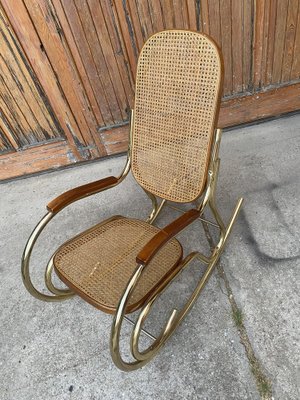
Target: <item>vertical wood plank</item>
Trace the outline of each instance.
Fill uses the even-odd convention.
[[[2,8],[0,6],[0,49],[1,47],[0,61],[1,79],[3,79],[1,94],[4,109],[2,114],[3,124],[2,130],[6,133],[9,141],[16,148],[20,148],[22,143],[24,145],[38,143],[59,138],[63,135],[62,130],[45,95],[38,82],[30,66]],[[8,123],[9,118],[13,120],[11,125]],[[17,141],[19,135],[21,142]],[[15,126],[16,120],[20,121]],[[14,125],[16,130],[12,130]],[[23,139],[27,136],[27,140]]]
[[[190,29],[197,30],[196,20],[196,8],[195,10],[194,15],[195,16],[191,15],[191,24],[190,22],[190,18],[189,16],[187,3],[188,2],[184,1],[182,3],[182,29]],[[196,29],[190,27],[192,26],[196,27]]]
[[[290,79],[293,59],[295,40],[298,13],[299,5],[299,0],[289,0],[288,11],[286,26],[285,43],[283,59],[282,71],[281,78],[281,82],[288,82]]]
[[[71,19],[67,17],[67,16],[60,0],[52,0],[55,9],[61,25],[65,36],[70,50],[70,54],[73,58],[75,63],[83,85],[85,89],[88,100],[91,106],[90,107],[96,120],[97,125],[104,125],[104,123],[100,108],[99,107],[90,81],[88,76],[86,72],[86,68],[82,59],[81,54],[82,48],[77,46],[77,44],[70,25]]]
[[[208,13],[210,30],[210,34],[220,47],[221,47],[221,37],[220,6],[220,1],[218,0],[211,0],[207,3],[209,3]]]
[[[92,14],[96,30],[98,36],[98,40],[101,46],[103,54],[109,73],[111,81],[118,103],[122,119],[125,120],[127,119],[127,111],[129,104],[123,84],[119,71],[118,66],[113,50],[109,35],[107,29],[104,17],[99,2],[95,0],[89,0],[89,5],[91,13]]]
[[[162,11],[160,0],[149,0],[148,3],[149,3],[150,13],[151,15],[153,28],[154,32],[158,32],[163,30],[164,29],[164,25]]]
[[[200,14],[200,10],[197,10],[197,0],[186,0],[186,3],[185,3],[188,15],[188,24],[187,28],[191,29],[192,30],[200,30],[200,22],[199,24],[200,19],[200,15],[198,15],[198,11]]]
[[[0,75],[0,80],[2,87],[2,92],[0,95],[0,103],[1,111],[5,118],[13,129],[15,133],[16,141],[19,146],[17,147],[22,147],[30,144],[30,139],[29,135],[26,135],[25,132],[30,132],[30,128],[24,116],[20,111],[16,102],[14,98],[12,98],[6,87],[2,77]]]
[[[120,30],[118,28],[118,24],[114,17],[113,11],[111,6],[109,0],[105,0],[101,2],[101,6],[103,14],[109,34],[114,53],[118,64],[118,66],[122,80],[127,96],[130,108],[134,107],[133,106],[134,88],[134,82],[132,73],[123,38],[120,34]]]
[[[243,19],[243,3],[239,0],[232,0],[232,36],[234,40],[232,48],[232,85],[234,93],[238,93],[242,92],[243,88],[243,29],[242,25]]]
[[[272,83],[273,69],[274,50],[275,46],[275,32],[276,28],[277,10],[277,0],[268,0],[269,6],[268,26],[268,30],[266,31],[267,41],[266,65],[266,67],[264,83],[266,87]]]
[[[81,133],[73,114],[65,100],[64,96],[54,74],[48,59],[41,47],[41,43],[23,2],[18,2],[18,12],[16,13],[12,3],[8,0],[1,0],[6,13],[14,29],[27,56],[31,61],[31,65],[38,79],[45,91],[56,116],[62,127],[67,138],[74,156],[79,160],[83,158],[77,148],[76,142],[82,138]],[[73,134],[69,131],[69,126],[72,126]]]
[[[106,99],[107,107],[111,115],[111,119],[110,123],[117,123],[122,121],[122,116],[116,95],[112,83],[110,74],[101,46],[99,42],[94,23],[89,10],[86,0],[75,0],[76,7],[78,12],[87,42],[91,52],[94,66],[96,73],[96,79],[101,83],[102,87],[100,91],[96,93],[97,99],[101,96]]]
[[[1,123],[1,119],[0,122],[0,154],[2,154],[13,151],[14,150],[12,146],[3,133]]]
[[[175,27],[175,18],[173,4],[172,0],[161,0],[161,5],[164,18],[164,23],[165,29],[174,29]]]
[[[132,74],[135,78],[137,62],[138,54],[138,49],[135,37],[134,36],[133,26],[132,22],[126,2],[121,0],[113,0],[111,3],[111,7],[113,12],[115,21],[117,24],[118,30],[123,39],[124,46],[126,50],[129,63]]]
[[[201,14],[201,24],[203,32],[209,35],[210,33],[210,28],[209,9],[209,1],[207,0],[201,0],[200,4]]]
[[[224,90],[223,95],[227,96],[232,93],[232,38],[231,33],[232,29],[231,24],[231,0],[220,0],[220,7],[221,29],[222,47],[222,51],[224,62]]]
[[[268,48],[270,44],[271,46],[270,29],[270,6],[271,0],[265,0],[264,6],[263,27],[262,48],[261,62],[260,71],[261,69],[260,76],[260,84],[262,87],[265,85],[266,79],[266,75],[268,56]]]
[[[252,58],[252,51],[253,29],[252,25],[253,15],[253,0],[244,0],[243,3],[243,63],[243,91],[247,91],[251,90],[252,84],[251,68]]]
[[[283,58],[285,43],[285,38],[286,26],[288,7],[288,0],[281,0],[277,2],[277,12],[276,23],[275,38],[275,42],[273,58],[273,66],[272,83],[281,83],[281,74],[282,70]]]
[[[253,56],[253,83],[255,88],[259,88],[261,85],[261,71],[263,51],[264,33],[264,20],[265,4],[265,0],[260,0],[255,2],[255,12],[254,33]]]
[[[79,147],[84,148],[88,146],[90,150],[84,151],[85,157],[90,157],[90,153],[94,156],[99,156],[99,151],[105,151],[98,137],[96,129],[97,125],[93,115],[88,106],[85,92],[82,87],[81,81],[73,61],[68,55],[68,47],[52,3],[45,0],[24,0],[27,10],[30,9],[30,16],[33,22],[41,40],[46,53],[57,76],[64,94],[68,102],[79,127],[81,132],[85,133],[81,137]]]
[[[10,107],[13,107],[13,112],[20,115],[23,121],[23,125],[25,130],[23,134],[28,135],[30,143],[33,143],[45,140],[44,132],[41,130],[37,120],[31,110],[23,95],[22,91],[20,89],[15,83],[13,79],[2,55],[0,57],[0,75],[2,83],[2,90],[5,90],[7,99],[10,98]]]
[[[144,34],[143,34],[140,20],[136,1],[128,1],[128,10],[130,17],[132,21],[132,27],[136,42],[139,53],[144,43]]]
[[[98,76],[98,72],[95,65],[91,50],[87,41],[81,21],[77,11],[76,6],[74,1],[70,2],[70,1],[61,0],[62,5],[71,29],[74,40],[79,51],[79,56],[82,61],[82,67],[85,72],[82,71],[80,64],[78,64],[80,69],[78,72],[80,74],[81,69],[81,76],[86,73],[88,82],[91,86],[93,93],[97,103],[97,107],[99,111],[98,117],[100,125],[111,124],[112,122],[112,117],[103,88],[102,83]],[[95,121],[93,125],[95,130],[97,125]],[[99,97],[99,93],[103,94],[103,96]]]
[[[293,54],[293,60],[290,78],[292,80],[300,79],[300,4],[298,10],[297,23],[295,37],[294,49]]]
[[[180,0],[173,0],[174,17],[175,21],[175,28],[179,29],[183,29],[184,25],[183,19],[182,8],[184,1]]]
[[[0,41],[1,55],[3,67],[8,75],[12,85],[16,86],[20,91],[20,95],[23,97],[35,118],[37,123],[40,127],[41,133],[44,140],[44,131],[51,137],[61,136],[62,131],[52,114],[51,116],[41,95],[37,89],[28,64],[24,62],[24,60],[20,54],[22,50],[18,46],[18,44],[11,34],[5,21],[3,13],[0,12],[0,18],[1,22],[0,33]]]
[[[12,149],[17,150],[20,148],[18,141],[18,139],[15,132],[4,114],[2,110],[0,110],[0,129],[3,133],[3,134],[9,142]]]
[[[65,8],[72,17],[72,27],[74,23],[74,32],[76,32],[76,37],[84,49],[84,53],[87,57],[84,61],[88,74],[93,85],[94,91],[96,97],[104,119],[104,123],[108,125],[112,124],[115,116],[113,112],[118,108],[115,96],[112,89],[106,66],[101,49],[98,42],[93,23],[86,1],[76,1],[70,2],[67,0],[63,0],[63,4]],[[109,101],[111,96],[111,104]]]
[[[103,123],[108,125],[112,123],[113,119],[109,103],[108,104],[107,94],[103,85],[103,78],[97,69],[95,59],[94,51],[89,42],[90,37],[87,37],[85,30],[85,24],[91,25],[91,21],[84,21],[85,15],[80,15],[80,11],[78,12],[75,1],[70,2],[65,0],[61,0],[75,40],[77,45],[80,50],[80,56],[84,65],[85,70],[93,90],[100,111],[103,119],[102,125]],[[97,126],[93,124],[93,129],[96,130]],[[88,10],[84,9],[88,12]]]
[[[3,121],[3,125],[5,125],[7,129],[5,131],[3,128],[3,132],[6,132],[8,138],[13,145],[15,149],[20,149],[24,143],[28,144],[26,136],[24,136],[22,127],[17,120],[5,103],[3,96],[1,93],[0,98],[0,108],[1,120]]]
[[[145,41],[154,33],[153,29],[152,22],[148,0],[138,0],[140,1],[136,2],[141,29],[143,37],[143,41]]]

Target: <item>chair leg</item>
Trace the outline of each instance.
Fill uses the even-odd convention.
[[[208,280],[224,248],[243,201],[242,197],[237,203],[227,227],[223,223],[217,209],[213,202],[211,205],[213,213],[220,227],[220,239],[209,258],[198,252],[194,252],[188,255],[174,270],[163,287],[158,287],[153,295],[149,298],[147,303],[142,309],[132,331],[130,347],[131,345],[131,355],[136,359],[132,362],[124,361],[120,353],[119,344],[121,327],[124,316],[125,308],[129,298],[143,272],[144,266],[138,265],[121,299],[113,322],[111,334],[110,346],[112,358],[116,366],[124,371],[129,371],[139,369],[148,363],[158,352],[170,337],[190,310],[197,299]],[[182,272],[195,259],[205,263],[207,267],[198,284],[184,307],[181,311],[174,309],[171,314],[166,325],[160,334],[146,350],[142,351],[139,350],[139,341],[143,326],[157,298],[168,286],[178,274]]]
[[[52,277],[54,266],[53,260],[53,256],[52,256],[46,268],[45,273],[45,283],[48,290],[55,295],[60,295],[67,296],[67,298],[74,296],[75,294],[73,291],[68,288],[64,289],[62,289],[55,287],[52,281]]]
[[[68,289],[61,289],[55,288],[51,281],[51,276],[53,265],[51,265],[52,258],[48,264],[45,274],[46,285],[49,289],[54,295],[48,295],[41,292],[35,288],[31,280],[30,275],[30,260],[32,251],[35,244],[39,236],[43,230],[50,221],[55,215],[50,212],[48,212],[41,220],[37,225],[30,236],[25,247],[21,262],[21,269],[23,282],[26,288],[32,296],[36,297],[37,299],[49,302],[66,300],[74,295],[72,291]]]
[[[174,309],[163,331],[158,338],[147,350],[140,352],[138,348],[139,339],[142,327],[156,299],[160,294],[159,292],[153,296],[142,310],[139,316],[133,331],[131,339],[131,351],[136,360],[149,362],[172,334],[190,310],[197,299],[208,280],[224,248],[235,221],[238,215],[243,199],[240,199],[237,203],[230,220],[224,232],[224,235],[222,235],[209,260],[199,252],[192,253],[186,257],[175,272],[172,278],[173,279],[187,267],[194,259],[198,258],[199,260],[208,264],[206,269],[197,286],[184,307],[180,312]]]
[[[152,225],[160,214],[162,210],[166,204],[166,200],[164,199],[163,199],[160,204],[159,206],[158,206],[154,209],[153,210],[151,214],[147,220],[147,222],[151,225]]]

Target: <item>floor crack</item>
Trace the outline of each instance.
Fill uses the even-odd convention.
[[[248,361],[250,365],[251,371],[255,379],[258,390],[260,394],[262,400],[273,400],[271,382],[266,376],[260,363],[256,356],[251,344],[246,328],[243,321],[243,315],[235,300],[232,290],[230,286],[229,281],[225,273],[224,269],[219,260],[216,265],[219,277],[224,283],[229,301],[231,306],[232,316],[236,326],[239,333],[240,341],[244,347]],[[212,252],[215,247],[214,241],[210,233],[208,226],[205,222],[202,222],[206,238]]]

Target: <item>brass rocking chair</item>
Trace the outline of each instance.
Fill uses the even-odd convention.
[[[77,294],[97,308],[107,313],[114,314],[110,340],[111,355],[116,366],[125,371],[137,369],[149,362],[161,348],[191,308],[209,277],[223,250],[242,203],[242,197],[238,202],[227,227],[223,222],[215,205],[215,193],[220,161],[218,155],[222,130],[216,128],[220,103],[223,70],[220,51],[211,38],[196,32],[181,30],[169,30],[154,34],[148,39],[141,51],[137,67],[135,101],[131,122],[129,147],[126,166],[119,177],[109,177],[65,192],[47,205],[48,211],[33,231],[25,248],[22,260],[22,275],[25,286],[32,295],[43,301],[61,301]],[[53,294],[44,294],[35,288],[30,280],[29,263],[33,247],[41,232],[51,219],[72,202],[113,187],[123,181],[130,169],[136,180],[151,199],[152,209],[147,221],[115,216],[89,229],[63,244],[54,254],[46,267],[45,278],[46,287]],[[139,338],[145,321],[156,299],[174,278],[196,259],[207,265],[206,269],[193,293],[181,311],[174,310],[159,337],[144,351],[139,350]],[[173,237],[198,218],[203,218],[204,209],[208,206],[211,210],[219,230],[219,239],[209,258],[196,250],[183,259],[181,243]],[[141,309],[131,335],[131,351],[134,361],[126,361],[121,357],[119,344],[121,326],[126,314]],[[161,210],[170,203],[190,203],[191,208],[173,222],[161,229],[153,225]],[[68,288],[60,289],[55,286],[52,279],[53,270]]]

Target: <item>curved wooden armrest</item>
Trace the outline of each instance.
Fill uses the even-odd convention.
[[[108,188],[115,186],[119,181],[119,179],[115,177],[111,176],[94,182],[89,183],[67,191],[51,201],[47,206],[47,209],[54,214],[58,212],[68,205],[75,201],[94,194]]]
[[[165,227],[152,238],[144,247],[137,256],[136,260],[138,264],[145,265],[149,263],[162,246],[178,233],[195,220],[199,217],[200,213],[197,209],[191,209],[185,213],[177,219]]]

